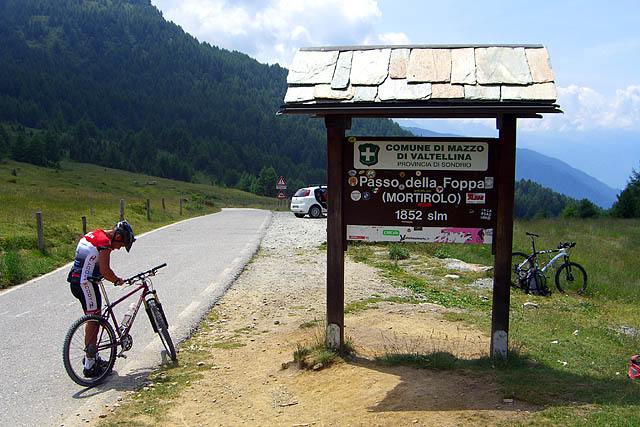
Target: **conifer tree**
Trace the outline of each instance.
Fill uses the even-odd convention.
[[[1,159],[5,158],[8,154],[10,145],[10,141],[9,136],[4,127],[0,125],[0,159]]]
[[[640,173],[634,169],[632,169],[632,173],[625,189],[617,196],[617,200],[614,204],[611,210],[613,216],[624,218],[636,218],[640,217]]]

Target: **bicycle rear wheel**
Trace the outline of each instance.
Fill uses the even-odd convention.
[[[147,300],[147,307],[149,315],[153,328],[157,332],[166,351],[166,352],[172,361],[177,360],[177,356],[176,351],[168,330],[168,324],[161,306],[158,300],[154,297]]]
[[[587,274],[583,267],[574,262],[570,262],[564,264],[558,268],[555,277],[556,286],[559,291],[565,293],[569,293],[582,294],[586,288],[587,282]]]
[[[63,346],[63,361],[65,369],[72,380],[81,386],[90,387],[96,386],[105,380],[112,370],[115,362],[118,342],[114,331],[110,324],[99,315],[85,315],[74,322],[67,333]],[[95,357],[98,365],[92,370],[85,370],[85,356]]]
[[[511,271],[511,286],[518,288],[523,288],[522,282],[526,277],[530,269],[534,267],[534,263],[530,260],[526,262],[530,256],[522,252],[512,252]]]

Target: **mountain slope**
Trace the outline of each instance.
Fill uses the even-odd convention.
[[[516,152],[516,180],[529,179],[555,191],[579,200],[588,199],[599,206],[608,209],[616,200],[617,190],[610,187],[593,177],[557,159],[543,155],[530,149],[518,148]]]
[[[543,155],[530,149],[518,148],[516,152],[516,180],[531,180],[557,192],[578,200],[588,199],[600,207],[609,209],[616,200],[616,196],[619,191],[610,187],[593,177],[557,159]],[[408,130],[416,135],[426,137],[454,137],[458,135],[440,133],[417,127],[402,126],[404,130]]]
[[[453,137],[460,136],[454,134],[442,133],[421,128],[412,126],[402,126],[402,128],[413,133],[414,135],[424,137]]]
[[[186,180],[197,177],[202,181],[236,185],[244,172],[256,176],[264,167],[272,167],[289,182],[324,182],[326,174],[326,133],[322,121],[296,116],[275,116],[285,94],[287,70],[277,65],[264,65],[244,54],[221,49],[199,41],[165,18],[148,0],[4,0],[0,4],[0,122],[41,129],[56,129],[62,146],[74,160]],[[390,120],[356,121],[352,124],[355,133],[366,133],[373,128],[382,134],[401,135],[407,133]]]

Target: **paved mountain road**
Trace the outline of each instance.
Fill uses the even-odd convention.
[[[79,302],[70,294],[66,278],[69,266],[60,269],[25,284],[0,293],[0,426],[65,425],[81,424],[83,418],[96,416],[106,403],[113,403],[121,392],[135,386],[164,356],[159,338],[153,331],[143,310],[139,312],[132,330],[134,344],[126,359],[118,358],[112,375],[105,383],[92,389],[81,388],[69,379],[62,364],[62,342],[71,323],[83,314]],[[219,213],[191,219],[140,235],[129,254],[122,250],[112,252],[112,268],[120,277],[127,277],[165,262],[169,265],[160,270],[153,282],[165,310],[174,342],[182,341],[239,274],[258,248],[272,217],[269,211],[250,209],[225,209]],[[126,291],[106,283],[106,288],[112,302]],[[119,318],[128,305],[128,301],[119,306]]]

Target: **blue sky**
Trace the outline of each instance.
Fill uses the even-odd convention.
[[[278,63],[287,68],[298,48],[311,46],[382,44],[544,44],[548,49],[558,88],[558,101],[565,115],[547,115],[541,120],[519,120],[518,145],[558,158],[616,188],[624,188],[633,167],[640,170],[640,34],[639,30],[640,1],[615,0],[611,2],[562,0],[510,1],[445,0],[431,1],[385,0],[151,0],[167,20],[173,21],[198,39],[220,47],[243,52],[264,63]],[[416,124],[432,130],[474,136],[495,135],[495,121],[425,120]]]

